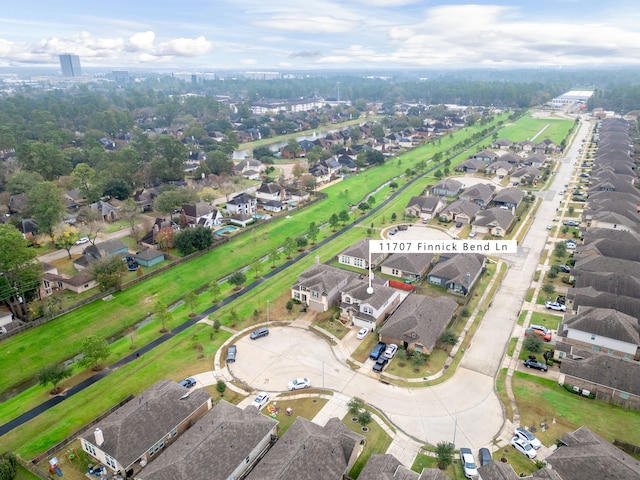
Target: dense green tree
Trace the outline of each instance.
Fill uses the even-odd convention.
[[[194,252],[206,249],[212,245],[213,241],[212,233],[210,229],[200,226],[193,228],[185,228],[175,235],[173,241],[174,245],[184,256]]]
[[[120,178],[110,178],[105,182],[103,190],[103,195],[109,197],[117,199],[122,201],[127,199],[131,195],[132,191],[130,182]]]
[[[435,451],[438,462],[438,466],[441,470],[445,470],[448,466],[452,464],[455,451],[455,447],[454,444],[446,441],[441,441],[437,443]]]
[[[63,201],[62,191],[53,182],[40,182],[33,187],[27,194],[27,205],[25,211],[26,214],[31,216],[37,223],[40,232],[48,234],[52,240],[54,227],[61,221],[66,210]]]
[[[343,210],[339,212],[338,217],[343,226],[350,220],[349,212],[347,210]]]
[[[7,305],[16,320],[27,320],[29,303],[37,297],[42,273],[42,266],[40,262],[35,261],[36,253],[18,230],[10,224],[0,224],[0,301]]]
[[[47,181],[52,181],[64,175],[69,175],[72,170],[72,165],[67,155],[58,147],[52,144],[29,141],[20,145],[18,149],[18,157],[21,167],[30,172],[37,172]]]
[[[329,219],[329,224],[333,232],[334,231],[335,232],[340,221],[338,215],[335,213],[333,213]]]
[[[71,376],[73,372],[72,367],[59,363],[53,363],[40,368],[37,373],[38,384],[44,387],[50,384],[52,385],[52,394],[57,394],[60,390],[57,385],[61,381]]]
[[[296,246],[295,240],[290,237],[286,237],[284,241],[283,249],[282,249],[284,254],[285,254],[287,259],[290,259],[292,254],[295,250]]]
[[[82,197],[87,199],[87,202],[91,203],[96,202],[100,198],[102,191],[102,186],[97,181],[96,171],[86,163],[78,163],[75,167],[72,173],[73,181],[74,186],[78,188]]]
[[[126,271],[127,267],[126,263],[120,258],[116,256],[103,258],[93,264],[92,268],[92,272],[98,284],[100,290],[105,291],[114,288],[120,288],[123,274]]]
[[[311,222],[309,225],[307,232],[307,238],[312,242],[310,243],[315,244],[315,242],[320,232],[319,228],[318,227],[315,222]]]
[[[231,285],[233,285],[238,288],[242,286],[246,281],[246,276],[243,272],[239,271],[235,271],[232,275],[229,276],[228,281]]]
[[[19,171],[7,177],[6,190],[12,194],[16,194],[25,193],[32,189],[35,185],[44,181],[44,178],[37,172]]]
[[[234,165],[228,154],[220,150],[214,150],[216,151],[209,152],[205,162],[211,173],[215,175],[231,174],[234,170]]]
[[[544,347],[543,340],[539,336],[534,334],[535,335],[530,335],[526,336],[523,342],[523,348],[527,351],[533,353],[541,353]]]
[[[96,335],[95,335],[84,338],[81,349],[82,356],[78,362],[81,367],[86,368],[91,367],[94,371],[98,371],[100,368],[100,362],[109,357],[110,353],[109,345],[105,339]]]
[[[367,150],[365,155],[367,163],[370,165],[384,164],[385,160],[385,158],[381,151],[371,149]]]

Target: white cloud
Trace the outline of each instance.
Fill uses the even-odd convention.
[[[129,39],[129,45],[131,51],[140,51],[147,52],[153,50],[154,46],[155,34],[153,31],[148,31],[144,32],[138,32],[133,35]]]
[[[210,52],[213,48],[213,43],[209,41],[203,36],[200,36],[194,39],[184,38],[174,39],[160,44],[158,48],[159,55],[171,55],[189,57],[201,56]]]

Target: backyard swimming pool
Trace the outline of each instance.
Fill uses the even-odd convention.
[[[231,233],[237,230],[238,230],[238,228],[233,226],[226,226],[221,229],[214,232],[215,234],[222,235],[226,233]]]

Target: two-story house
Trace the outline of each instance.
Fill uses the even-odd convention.
[[[204,389],[188,390],[172,380],[161,380],[127,403],[82,433],[79,438],[82,449],[93,458],[115,473],[129,477],[137,470],[155,459],[164,448],[174,442],[211,408],[211,395]]]
[[[227,204],[226,209],[233,215],[251,215],[256,213],[257,203],[256,197],[253,196],[247,193],[241,193],[232,198]]]
[[[402,301],[407,296],[407,292],[388,287],[381,284],[377,284],[373,286],[373,290],[370,294],[368,281],[360,279],[354,279],[342,289],[341,294],[340,313],[341,317],[347,319],[355,326],[368,328],[373,332],[385,320],[386,316],[392,312]]]
[[[297,300],[311,308],[318,311],[326,311],[333,306],[339,304],[342,289],[352,280],[358,277],[356,273],[344,270],[324,264],[315,264],[303,272],[299,275],[291,290],[291,297],[295,300]]]

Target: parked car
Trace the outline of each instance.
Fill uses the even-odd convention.
[[[475,231],[471,231],[468,236],[470,238],[474,238],[477,234],[477,232]]]
[[[256,397],[253,402],[252,405],[256,407],[259,411],[260,410],[269,402],[269,397],[268,393],[264,392],[260,392]]]
[[[566,311],[566,306],[561,304],[557,302],[553,302],[549,301],[545,303],[546,308],[549,309],[557,311]]]
[[[479,451],[479,462],[480,466],[483,466],[488,464],[492,462],[492,458],[491,453],[488,448],[480,448]]]
[[[537,453],[530,443],[524,440],[517,436],[515,436],[511,439],[510,443],[514,448],[522,453],[528,457],[532,459],[536,457]]]
[[[576,248],[576,243],[574,242],[568,242],[567,240],[566,244],[566,248],[569,250],[575,250]]]
[[[195,386],[196,385],[196,381],[193,377],[189,377],[180,381],[179,384],[180,385],[184,387],[189,389]]]
[[[373,371],[380,373],[384,368],[385,367],[389,360],[388,358],[384,356],[380,356],[377,360],[375,364],[373,366]]]
[[[550,332],[544,332],[544,331],[531,328],[529,328],[525,330],[525,336],[533,335],[537,335],[543,340],[547,342],[551,341],[552,337]]]
[[[269,332],[269,330],[268,329],[263,327],[258,329],[251,332],[250,337],[253,340],[257,339],[261,337],[268,336]]]
[[[469,448],[460,448],[460,456],[464,474],[466,478],[474,478],[478,476],[478,472],[476,463],[472,453]]]
[[[567,220],[563,222],[563,226],[578,227],[580,224],[581,223],[573,220]],[[575,191],[574,194],[576,194]]]
[[[399,347],[395,344],[389,344],[384,353],[384,357],[391,359],[393,358]]]
[[[457,227],[455,228],[460,228],[464,225],[463,224],[462,222],[457,222],[455,226]]]
[[[535,324],[531,324],[529,327],[529,328],[539,330],[545,333],[551,333],[551,331],[546,327],[542,325]]]
[[[565,265],[557,265],[558,268],[560,272],[565,273],[570,273],[571,271],[570,267],[569,267]]]
[[[362,328],[357,332],[356,337],[356,338],[360,340],[364,339],[369,332],[369,328]]]
[[[525,428],[521,427],[517,427],[514,431],[514,435],[528,442],[533,448],[538,449],[542,446],[541,442],[535,435]]]
[[[382,356],[387,347],[386,343],[382,342],[378,342],[373,348],[370,353],[369,358],[374,360],[378,360],[379,357]]]
[[[548,370],[548,366],[544,363],[541,362],[537,360],[530,359],[526,359],[524,362],[525,367],[529,368],[533,368],[542,371],[546,372]]]
[[[293,380],[288,383],[288,390],[290,391],[294,390],[310,388],[311,387],[311,383],[309,378],[304,377],[302,378],[298,378]]]
[[[80,245],[85,244],[89,242],[89,238],[87,237],[82,237],[75,242],[76,245]]]
[[[547,230],[552,230],[553,226],[552,224],[547,224],[546,227]]]
[[[237,346],[235,345],[230,345],[228,348],[227,352],[226,361],[227,363],[231,363],[236,361]]]
[[[389,235],[394,235],[396,234],[398,230],[395,228],[393,228],[389,230]]]
[[[400,231],[404,231],[408,230],[409,225],[401,224],[396,228]]]

